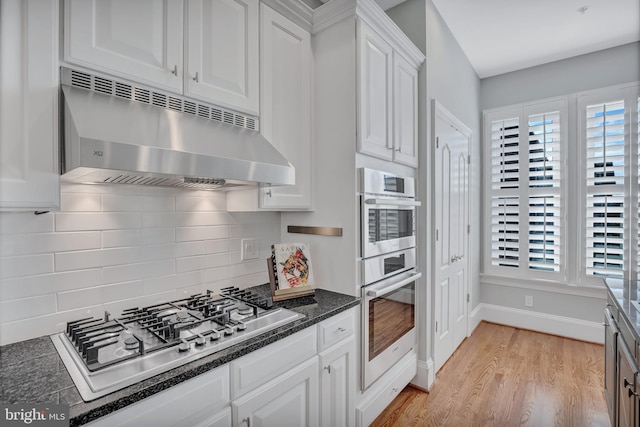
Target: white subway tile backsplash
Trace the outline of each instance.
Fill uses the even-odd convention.
[[[53,254],[39,254],[37,255],[32,255],[9,257],[0,257],[0,279],[3,279],[42,274],[54,272],[54,265]]]
[[[0,242],[0,256],[10,256],[68,251],[100,248],[101,244],[100,232],[96,231],[90,232],[64,233],[46,233],[10,235],[3,236]]]
[[[101,306],[84,307],[78,310],[62,312],[39,316],[30,317],[30,318],[13,322],[0,323],[0,336],[3,344],[11,343],[27,339],[55,333],[63,331],[67,322],[90,316],[101,317],[105,307]]]
[[[197,270],[188,272],[144,279],[144,294],[150,294],[188,287],[199,286],[204,282],[204,274],[202,270]]]
[[[89,185],[62,183],[61,211],[42,215],[30,213],[0,213],[0,345],[61,331],[68,321],[90,316],[102,317],[105,309],[117,317],[123,309],[163,302],[210,290],[216,292],[227,286],[247,287],[269,281],[264,259],[270,252],[270,244],[278,241],[280,234],[280,214],[272,212],[244,213],[227,213],[225,193],[117,185]],[[240,260],[240,242],[242,238],[258,239],[260,260],[246,262]]]
[[[209,197],[208,195],[197,197],[193,196],[181,195],[176,197],[176,203],[175,210],[179,212],[207,212],[226,211],[226,197],[224,193],[218,193]]]
[[[140,260],[141,247],[128,247],[124,248],[117,248],[71,252],[55,253],[55,265],[56,271],[65,271],[125,264],[135,263]]]
[[[100,287],[101,293],[101,302],[105,304],[111,302],[125,300],[145,295],[144,294],[144,287],[142,279],[137,281],[127,282],[111,285],[107,285]]]
[[[56,231],[74,231],[97,230],[134,229],[140,228],[142,221],[142,213],[136,213],[70,213],[62,212],[56,214]]]
[[[143,212],[170,212],[175,211],[175,199],[171,197],[153,196],[146,195],[142,197],[143,207]]]
[[[96,287],[88,288],[70,291],[61,292],[57,294],[58,308],[59,311],[73,310],[88,306],[98,305],[102,304],[100,285]]]
[[[31,212],[2,212],[0,215],[0,235],[5,236],[5,235],[31,233],[39,233],[54,232],[54,214],[47,214],[35,215]]]
[[[103,284],[111,284],[120,282],[131,281],[139,279],[150,278],[175,273],[175,259],[150,262],[128,264],[124,264],[103,268]]]
[[[56,312],[56,299],[55,295],[44,295],[40,296],[4,301],[0,302],[0,322],[9,322],[35,316],[54,313]]]
[[[139,195],[109,194],[102,194],[102,212],[142,212],[143,202]]]
[[[176,228],[176,241],[180,242],[189,241],[220,239],[226,239],[229,235],[229,227],[226,225],[222,225],[218,226],[185,227],[180,227]]]
[[[176,271],[178,272],[195,271],[193,270],[207,269],[227,265],[229,259],[228,254],[224,253],[219,254],[214,254],[180,258],[176,259]]]
[[[175,234],[176,236],[176,232],[175,228],[146,228],[142,230],[142,244],[145,245],[157,244],[166,243],[171,243],[176,241]]]
[[[61,210],[67,212],[101,212],[101,194],[71,193],[61,193]]]
[[[142,241],[142,230],[109,230],[105,231],[102,231],[102,248],[111,248],[133,246],[140,245]]]
[[[57,292],[82,288],[88,288],[102,284],[102,269],[89,269],[66,272],[26,276],[16,278],[0,280],[0,300],[8,300],[48,294],[53,294]]]

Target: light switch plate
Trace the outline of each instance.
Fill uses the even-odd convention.
[[[250,260],[258,258],[258,248],[257,241],[251,238],[241,239],[241,260]]]

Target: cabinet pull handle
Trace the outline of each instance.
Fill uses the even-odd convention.
[[[631,398],[635,395],[637,394],[635,393],[634,392],[630,387],[628,390],[628,397]]]
[[[246,426],[249,427],[250,427],[250,417],[248,417],[242,420],[245,424],[246,422]]]
[[[338,326],[338,331],[341,332],[345,332],[346,330],[345,328],[339,327]]]
[[[174,65],[174,69],[170,72],[175,76],[179,75],[178,74],[178,70],[177,65]]]
[[[196,72],[194,78],[193,76],[193,80],[196,82],[199,82],[199,76],[198,72]]]
[[[629,390],[631,385],[632,387],[632,383],[630,383],[625,377],[624,379],[624,386],[625,388],[629,388]]]
[[[329,364],[327,367],[326,365],[323,369],[327,371],[329,375],[330,373],[331,375],[331,367]]]
[[[272,193],[270,188],[265,194],[269,197],[271,198],[272,197]]]

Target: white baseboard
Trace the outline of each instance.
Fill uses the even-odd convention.
[[[495,305],[490,304],[480,303],[473,311],[470,316],[470,332],[483,320],[490,322],[556,335],[579,340],[601,344],[604,344],[604,327],[601,322],[595,322],[537,312],[533,311]]]
[[[417,372],[416,376],[412,379],[411,384],[415,386],[424,390],[429,390],[433,384],[435,380],[435,375],[433,361],[430,357],[427,361],[417,360]]]

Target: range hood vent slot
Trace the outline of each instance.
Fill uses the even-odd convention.
[[[252,130],[259,131],[259,120],[254,117],[218,107],[201,103],[141,87],[98,76],[78,70],[63,68],[62,83],[72,86],[130,100],[192,115]]]

